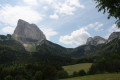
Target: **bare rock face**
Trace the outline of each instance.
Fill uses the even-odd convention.
[[[115,32],[111,33],[111,34],[108,39],[106,43],[108,43],[114,39],[118,37],[120,38],[120,32]]]
[[[91,37],[90,36],[87,40],[86,44],[92,44],[93,46],[93,38]]]
[[[97,45],[105,43],[107,41],[105,39],[99,36],[95,36],[94,38],[91,37],[87,39],[87,40],[86,44],[89,45],[87,44],[92,45]]]
[[[34,24],[30,24],[27,22],[23,20],[19,19],[18,22],[17,26],[14,32],[13,37],[18,41],[23,44],[27,51],[28,50],[29,51],[31,47],[37,44],[43,40],[47,39],[46,38],[42,31]]]

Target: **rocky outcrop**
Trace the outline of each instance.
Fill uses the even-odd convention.
[[[105,39],[99,36],[95,36],[94,38],[90,37],[88,38],[86,44],[89,45],[97,45],[105,43],[107,41]]]
[[[29,23],[25,21],[20,19],[18,22],[17,26],[14,32],[13,37],[18,41],[23,44],[26,49],[29,50],[30,50],[32,46],[40,43],[41,41],[46,39],[46,38],[42,31],[34,24],[29,24]]]
[[[107,42],[108,43],[114,39],[118,37],[120,37],[120,32],[115,32],[111,33],[111,34],[108,39]]]

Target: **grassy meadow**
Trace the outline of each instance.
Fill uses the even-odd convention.
[[[80,64],[71,65],[67,66],[63,66],[64,70],[68,72],[69,75],[72,75],[75,70],[77,72],[82,69],[86,71],[87,72],[91,66],[93,64],[91,63],[82,63]]]
[[[89,75],[80,77],[76,77],[64,79],[59,79],[62,80],[120,80],[120,72],[119,74],[115,73],[111,73],[113,74],[103,74]]]

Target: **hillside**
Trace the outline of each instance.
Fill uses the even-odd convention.
[[[9,33],[8,35],[4,36],[6,35],[0,35],[0,44],[1,46],[5,46],[9,47],[14,50],[19,51],[25,51],[25,50],[24,46],[17,41],[13,39],[13,38]]]
[[[3,64],[15,62],[17,63],[17,62],[21,63],[21,61],[24,62],[24,61],[28,55],[28,54],[22,45],[11,37],[11,35],[3,36],[5,35],[0,35],[0,64]]]
[[[84,45],[77,47],[71,51],[70,55],[72,56],[70,57],[79,58],[80,58],[92,53],[99,49],[100,49],[103,44],[99,45]]]
[[[66,48],[54,43],[47,40],[45,40],[41,41],[41,42],[37,47],[36,45],[36,50],[41,52],[42,53],[46,53],[59,55],[64,56],[68,56],[70,48],[69,50]]]

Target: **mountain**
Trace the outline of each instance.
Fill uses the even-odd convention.
[[[120,48],[119,49],[120,42],[119,38],[120,34],[119,32],[116,32],[112,33],[107,41],[103,38],[99,36],[92,37],[88,38],[86,44],[79,46],[75,48],[66,48],[52,42],[47,40],[43,32],[34,24],[29,24],[29,23],[25,21],[20,19],[18,22],[18,23],[13,35],[12,36],[10,35],[4,36],[6,35],[0,35],[0,57],[0,61],[7,61],[3,58],[7,58],[8,61],[11,61],[10,59],[15,58],[15,60],[11,60],[14,61],[23,61],[23,60],[27,62],[33,62],[31,63],[38,62],[49,62],[49,61],[62,63],[67,64],[67,63],[71,63],[73,59],[87,58],[91,58],[94,59],[103,56],[107,55],[105,54],[110,54],[116,52],[116,51],[119,52]],[[110,41],[109,43],[105,43],[108,41]],[[4,54],[5,52],[5,56]]]
[[[90,37],[88,38],[86,44],[92,45],[96,45],[103,44],[107,41],[105,39],[99,36],[95,36],[94,38]]]
[[[92,55],[92,56],[96,57],[94,56],[99,57],[106,56],[112,54],[120,54],[120,38],[116,38],[114,39],[108,43],[107,44],[103,44],[105,45],[103,46],[99,49],[95,51]]]
[[[119,48],[120,44],[120,32],[115,32],[111,33],[111,34],[108,39],[109,40],[105,40],[104,38],[97,36],[96,35],[93,39],[92,37],[88,38],[86,44],[75,48],[75,49],[72,50],[71,55],[72,57],[77,58],[84,58],[82,57],[86,58],[90,58],[94,59],[100,57],[114,53],[119,53],[120,51],[120,46]]]
[[[112,33],[111,33],[107,41],[107,43],[108,43],[114,39],[118,37],[120,37],[120,32],[114,32]]]
[[[34,24],[30,24],[27,22],[23,20],[19,19],[17,25],[17,26],[15,30],[13,35],[14,39],[20,42],[21,43],[22,43],[26,50],[30,51],[32,47],[40,43],[41,41],[46,39],[46,38],[42,31]]]
[[[70,57],[79,58],[86,57],[91,54],[95,52],[95,51],[100,49],[104,44],[106,41],[105,39],[99,36],[95,36],[94,38],[90,37],[88,38],[86,44],[81,46],[79,46],[73,49],[70,54],[72,56]]]
[[[114,63],[112,66],[115,69],[120,67],[116,64],[116,63],[120,63],[119,59],[120,57],[120,34],[117,32],[112,33],[109,38],[108,40],[110,40],[109,43],[105,43],[106,41],[104,38],[97,36],[93,38],[90,37],[87,41],[85,45],[79,46],[75,48],[66,48],[52,42],[48,41],[42,31],[40,31],[38,27],[36,25],[32,26],[34,24],[29,24],[29,23],[19,19],[17,27],[15,30],[13,35],[12,36],[8,34],[9,35],[0,35],[0,67],[1,73],[0,75],[5,76],[2,78],[0,77],[1,78],[0,80],[9,79],[10,79],[14,80],[8,76],[7,75],[13,76],[18,76],[16,79],[21,79],[21,74],[26,73],[24,75],[27,79],[26,75],[30,77],[32,75],[34,80],[34,73],[36,76],[36,72],[39,71],[43,71],[41,75],[46,74],[49,76],[50,75],[52,71],[54,74],[54,70],[52,69],[56,68],[58,70],[63,70],[60,66],[74,64],[78,63],[89,62],[91,63],[95,60],[100,59],[100,61],[104,60],[103,61],[102,65],[103,67],[102,69],[104,69],[105,65],[105,63],[110,64],[105,68],[111,70],[114,70],[112,69],[111,68],[111,63],[112,65]],[[30,52],[29,50],[31,50],[34,49],[34,52]],[[50,65],[55,66],[52,68],[50,68]],[[44,66],[46,63],[47,68]],[[29,46],[25,46],[26,43]],[[14,67],[9,65],[13,65],[14,63]],[[100,70],[101,72],[101,67],[100,65]],[[32,78],[29,78],[28,80],[32,79]],[[95,70],[93,69],[93,71],[97,71]],[[101,65],[101,62],[99,64]],[[7,76],[7,78],[3,78],[6,77]],[[53,79],[54,78],[50,79],[53,80]],[[112,58],[111,56],[112,53]],[[115,65],[116,67],[113,66]],[[49,74],[47,73],[50,72]]]
[[[46,39],[46,38],[43,32],[34,24],[29,24],[29,23],[25,21],[20,19],[18,22],[17,26],[14,32],[13,37],[23,45],[27,51],[33,51],[38,53],[39,54],[48,54],[45,56],[49,55],[53,55],[65,57],[77,58],[86,57],[90,55],[90,56],[95,54],[92,54],[96,52],[99,50],[103,47],[107,45],[106,43],[105,45],[106,41],[104,38],[103,38],[99,36],[96,36],[92,38],[93,37],[88,38],[86,44],[72,49],[73,48],[66,48],[54,43],[47,40]],[[113,33],[112,33],[107,41],[111,40],[111,41],[119,36],[120,36],[120,33],[119,32],[115,32]],[[98,56],[100,55],[102,54],[98,54]]]

